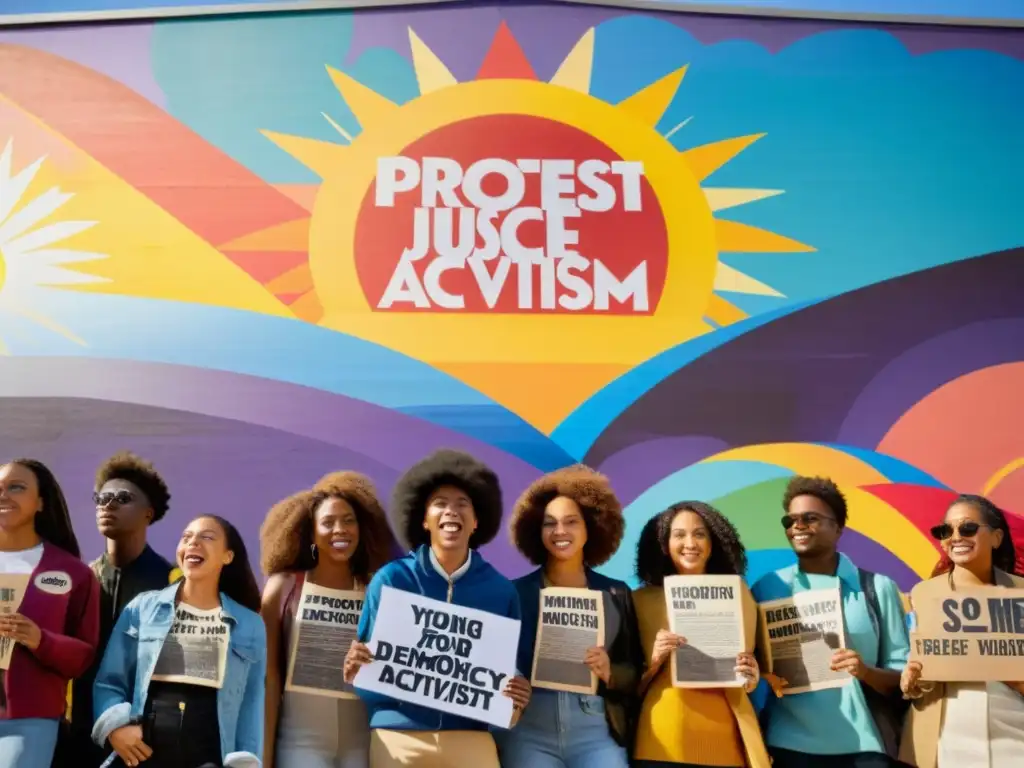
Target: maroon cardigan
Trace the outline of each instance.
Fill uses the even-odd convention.
[[[0,719],[46,718],[59,719],[65,714],[68,683],[88,668],[96,653],[99,634],[99,584],[91,569],[83,562],[57,546],[44,541],[42,558],[33,573],[18,612],[34,621],[41,629],[41,642],[35,651],[16,643],[4,683],[7,705],[5,712],[0,712]]]

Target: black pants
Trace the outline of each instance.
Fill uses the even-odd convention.
[[[143,740],[153,751],[152,757],[142,763],[142,768],[222,768],[219,722],[217,714],[216,689],[186,684],[153,682],[149,690],[143,724]],[[124,768],[124,762],[117,757],[112,766]]]
[[[817,755],[798,752],[772,747],[768,748],[773,761],[773,768],[894,768],[898,764],[886,755],[879,753],[862,753],[835,755]]]

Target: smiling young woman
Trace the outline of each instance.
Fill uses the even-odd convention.
[[[412,467],[396,482],[391,509],[396,534],[413,551],[379,569],[367,588],[358,635],[345,659],[345,679],[351,683],[361,666],[373,661],[366,643],[371,637],[384,586],[519,620],[520,604],[513,584],[485,560],[476,549],[490,542],[500,529],[503,502],[497,474],[470,455],[454,450],[439,450]],[[401,702],[387,696],[356,689],[370,711],[370,768],[414,765],[418,768],[498,768],[499,762],[493,738],[485,724],[438,710]],[[530,699],[530,688],[525,679],[518,675],[507,682],[503,691],[521,712]]]
[[[759,673],[753,654],[743,653],[737,657],[736,671],[747,679],[746,688],[694,689],[672,687],[668,662],[673,651],[687,641],[670,631],[663,579],[672,575],[743,575],[746,569],[746,553],[735,527],[716,509],[700,501],[683,501],[668,508],[647,522],[638,541],[636,562],[637,576],[644,586],[634,593],[642,645],[648,661],[638,689],[643,698],[634,753],[634,768],[718,766],[725,768],[768,768],[770,763],[748,694],[757,685]]]
[[[513,543],[538,569],[515,581],[523,614],[517,665],[524,671],[533,667],[541,590],[547,587],[591,589],[602,593],[605,621],[603,644],[587,650],[584,661],[600,681],[596,696],[540,689],[534,691],[532,701],[515,729],[497,736],[503,768],[536,768],[539,764],[552,768],[626,768],[634,730],[634,697],[642,663],[635,613],[628,585],[594,572],[616,552],[625,528],[621,505],[605,477],[584,466],[574,466],[544,475],[528,487],[517,502],[510,527]]]
[[[922,768],[943,768],[961,766],[976,768],[999,768],[1024,765],[1024,670],[1016,681],[980,683],[930,683],[921,681],[921,662],[911,661],[902,672],[901,689],[913,702],[899,758],[907,763]],[[936,576],[915,588],[914,595],[946,594],[950,591],[984,585],[1019,589],[1024,588],[1024,575],[1017,568],[1015,548],[1005,514],[988,499],[973,495],[961,495],[949,508],[942,523],[932,528],[932,535],[941,545],[944,555]]]
[[[65,712],[68,683],[88,668],[96,652],[99,630],[99,586],[87,565],[80,560],[77,540],[72,529],[64,494],[50,470],[37,460],[22,459],[0,465],[0,575],[22,579],[26,589],[16,612],[0,615],[0,642],[13,645],[8,669],[0,672],[0,765],[4,768],[49,768],[54,755],[60,721]]]
[[[175,554],[184,578],[163,590],[138,595],[122,612],[103,657],[94,686],[94,740],[115,750],[105,765],[154,768],[199,768],[211,765],[227,768],[259,768],[262,753],[266,662],[266,630],[259,614],[260,596],[243,541],[235,527],[221,517],[203,516],[191,521],[182,534]],[[201,656],[205,664],[191,669],[184,660]],[[187,645],[197,652],[185,654]]]
[[[261,528],[261,558],[263,571],[269,576],[263,595],[262,610],[268,633],[268,660],[264,768],[366,768],[368,762],[369,732],[367,711],[360,699],[337,699],[283,690],[288,668],[288,654],[304,581],[329,589],[362,591],[391,555],[393,540],[385,514],[371,480],[356,472],[338,472],[325,476],[311,489],[282,500],[270,510]]]

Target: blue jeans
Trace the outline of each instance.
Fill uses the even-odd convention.
[[[0,721],[0,765],[4,768],[50,768],[54,753],[58,734],[58,719],[7,719]]]
[[[502,768],[628,768],[627,752],[613,740],[606,720],[604,700],[600,697],[538,689],[534,689],[530,702],[514,730],[495,733],[500,756]]]

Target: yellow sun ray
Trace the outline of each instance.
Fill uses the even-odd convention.
[[[703,188],[703,192],[712,212],[724,210],[783,194],[783,190],[728,188]]]
[[[322,178],[326,177],[336,165],[342,162],[347,148],[343,146],[319,140],[262,130],[261,133],[284,151]]]
[[[714,289],[718,291],[783,298],[784,295],[772,287],[720,261],[718,262],[714,285]]]
[[[702,181],[731,160],[756,141],[764,136],[764,132],[710,143],[686,150],[682,154],[698,181]]]
[[[399,108],[397,104],[364,85],[348,75],[328,65],[326,68],[336,88],[342,96],[351,111],[364,129],[369,125],[379,125],[386,122]]]
[[[563,61],[554,75],[549,82],[553,85],[564,87],[584,93],[589,93],[591,80],[594,54],[595,29],[591,27],[580,39]]]
[[[816,249],[792,239],[751,225],[715,218],[714,223],[719,253],[784,253],[815,252]]]
[[[1016,471],[1024,466],[1024,457],[1013,459],[994,473],[985,483],[981,491],[982,495],[988,495],[1005,479]]]
[[[665,76],[622,101],[617,106],[622,110],[631,114],[652,127],[656,125],[673,99],[687,71],[685,66]]]
[[[709,300],[708,305],[704,313],[705,317],[720,326],[727,326],[744,319],[749,316],[739,308],[727,300],[716,294],[712,294]]]
[[[414,69],[418,82],[421,95],[429,93],[458,84],[456,79],[442,62],[416,34],[410,27],[408,31]]]
[[[81,346],[87,346],[86,342],[80,337],[62,325],[48,317],[36,311],[21,305],[12,307],[14,312],[31,321]]]

